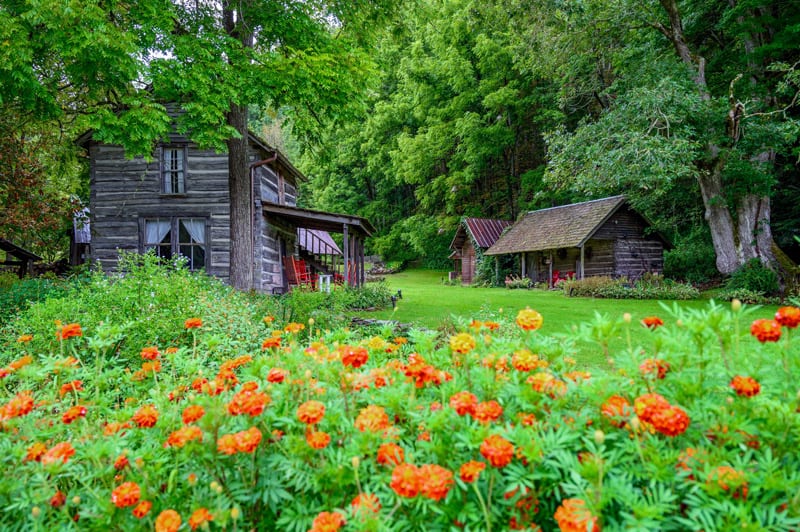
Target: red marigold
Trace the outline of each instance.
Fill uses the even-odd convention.
[[[751,335],[756,337],[758,341],[763,343],[770,342],[776,342],[780,339],[781,333],[781,326],[776,320],[758,319],[751,324]]]
[[[133,416],[132,420],[139,428],[151,428],[157,423],[159,416],[158,411],[152,403],[139,408]]]
[[[323,511],[318,514],[312,523],[312,529],[308,532],[337,532],[340,528],[346,524],[346,520],[342,514],[335,512],[325,512]]]
[[[0,411],[0,421],[13,418],[25,416],[33,410],[34,406],[34,399],[29,391],[23,391],[16,394]]]
[[[307,442],[312,448],[317,449],[321,449],[326,448],[330,441],[330,435],[325,432],[319,431],[309,431],[306,435]]]
[[[593,516],[586,506],[585,500],[580,499],[565,499],[555,512],[554,517],[561,532],[600,532],[600,528],[597,522],[597,518]]]
[[[652,416],[658,411],[669,406],[668,401],[661,395],[654,393],[649,393],[637,397],[634,401],[634,409],[638,417],[643,421],[650,423],[652,422]]]
[[[341,346],[341,359],[344,366],[348,366],[357,369],[366,363],[369,357],[367,348],[361,347],[357,347],[346,345]]]
[[[447,469],[436,464],[427,464],[421,466],[418,471],[420,482],[420,493],[424,496],[436,501],[445,498],[450,489],[454,485],[453,473]]]
[[[474,337],[467,333],[460,333],[451,337],[449,341],[450,347],[453,352],[460,354],[466,354],[476,348],[476,342]]]
[[[74,421],[80,417],[85,417],[87,412],[86,407],[78,405],[69,408],[62,416],[62,422],[66,424],[70,424]]]
[[[83,381],[79,380],[73,380],[62,385],[60,389],[60,396],[62,397],[69,393],[75,393],[73,392],[83,391]]]
[[[155,532],[178,532],[182,522],[180,515],[174,510],[168,509],[161,512],[156,519],[155,524]]]
[[[51,498],[49,502],[52,508],[59,508],[63,506],[66,501],[66,495],[63,491],[58,490]]]
[[[389,418],[385,411],[382,407],[375,405],[370,405],[361,410],[355,421],[355,427],[362,432],[380,432],[390,427]]]
[[[77,323],[71,323],[59,328],[56,334],[56,338],[60,340],[65,340],[69,338],[82,336],[82,331],[81,326]]]
[[[481,423],[486,424],[496,420],[503,414],[503,408],[497,401],[491,400],[492,401],[482,402],[475,407],[475,411],[473,415],[474,418]]]
[[[157,359],[160,354],[158,348],[155,346],[152,346],[143,348],[140,354],[143,359],[152,361]]]
[[[137,504],[140,500],[141,492],[139,485],[134,482],[125,482],[112,491],[111,498],[112,503],[119,508],[123,508]]]
[[[628,418],[632,415],[633,411],[630,404],[626,398],[618,395],[611,395],[601,406],[601,414],[610,419],[612,424],[618,427],[623,427],[626,423]]]
[[[217,443],[217,449],[219,453],[227,455],[232,455],[237,453],[237,443],[234,434],[226,434],[218,438]]]
[[[197,440],[202,441],[203,437],[203,433],[199,427],[191,425],[186,425],[171,433],[164,445],[164,447],[168,447],[181,448],[186,445],[189,441]]]
[[[729,384],[733,388],[737,395],[745,397],[752,397],[760,393],[761,388],[759,382],[748,376],[743,376],[735,375]]]
[[[213,516],[208,509],[201,507],[193,512],[189,519],[188,523],[191,529],[191,530],[195,530],[204,524],[209,522],[213,520]]]
[[[251,453],[255,451],[262,439],[262,432],[256,427],[251,427],[251,428],[237,433],[234,435],[237,451],[247,453]]]
[[[525,331],[537,330],[543,325],[543,318],[540,313],[527,307],[519,311],[515,320],[517,325]]]
[[[800,323],[800,308],[787,306],[778,309],[775,315],[775,320],[781,325],[788,328],[796,328]]]
[[[420,492],[421,486],[421,480],[419,470],[416,466],[412,464],[403,463],[396,466],[393,471],[391,479],[390,486],[399,496],[411,498],[416,496]]]
[[[262,345],[262,349],[266,350],[267,349],[280,347],[282,340],[280,336],[271,336],[263,341]]]
[[[116,460],[115,459],[114,466],[115,470],[119,471],[123,469],[129,465],[129,461],[126,455],[124,453],[120,455],[119,455]]]
[[[40,442],[36,442],[27,448],[26,455],[23,461],[25,462],[34,461],[39,462],[47,450],[46,445]]]
[[[655,430],[667,436],[673,437],[681,434],[686,431],[690,423],[690,420],[685,410],[677,406],[669,405],[655,411],[650,420]]]
[[[449,404],[455,410],[457,414],[461,416],[469,414],[470,415],[474,414],[476,408],[478,403],[477,397],[472,393],[465,391],[461,391],[451,396]]]
[[[205,414],[205,410],[202,406],[198,405],[190,405],[185,408],[182,413],[182,420],[184,424],[190,424],[195,422],[202,418]]]
[[[657,329],[655,328],[665,325],[662,319],[656,316],[649,316],[644,318],[643,318],[641,322],[644,327],[651,329]]]
[[[61,442],[51,448],[42,455],[40,460],[43,465],[47,465],[53,463],[60,462],[65,463],[75,454],[75,450],[69,442]]]
[[[312,425],[320,422],[324,415],[325,411],[325,405],[318,401],[310,400],[312,401],[306,401],[297,408],[296,415],[301,422]]]
[[[132,511],[133,516],[139,519],[141,519],[148,515],[152,507],[152,502],[148,501],[140,501]]]
[[[190,318],[185,320],[184,325],[185,328],[188,329],[198,328],[202,327],[203,323],[201,319],[199,318]]]
[[[281,383],[285,380],[289,373],[289,372],[283,369],[279,368],[271,368],[268,373],[267,377],[267,381],[271,383]]]
[[[664,379],[670,368],[670,364],[661,359],[648,358],[638,367],[642,375],[646,375],[655,374],[657,379]]]
[[[482,443],[480,447],[480,454],[494,467],[501,468],[507,466],[512,460],[514,453],[514,447],[509,441],[498,435],[489,435]]]
[[[389,442],[380,445],[377,454],[377,463],[389,465],[398,465],[404,462],[404,449],[397,444]]]
[[[382,507],[381,503],[376,495],[369,493],[360,493],[352,500],[351,505],[356,513],[368,512],[377,514]]]
[[[459,470],[459,476],[464,482],[469,483],[476,481],[481,473],[485,468],[486,464],[482,462],[472,460],[463,464],[462,464]]]

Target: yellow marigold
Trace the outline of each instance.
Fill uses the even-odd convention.
[[[542,362],[537,354],[532,353],[529,349],[521,349],[514,352],[511,361],[512,366],[518,371],[527,372],[532,371],[542,366]]]
[[[467,333],[460,333],[450,338],[450,346],[452,351],[456,353],[463,354],[469,353],[471,351],[476,348],[476,342],[473,336]]]
[[[382,350],[386,348],[387,343],[382,337],[374,336],[368,341],[367,346],[369,349],[376,350]]]
[[[305,325],[302,323],[291,322],[284,327],[284,332],[292,334],[296,334],[305,329]]]
[[[543,325],[543,318],[540,313],[527,307],[519,311],[515,321],[519,327],[526,331],[537,330]]]

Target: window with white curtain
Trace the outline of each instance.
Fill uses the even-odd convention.
[[[162,193],[167,194],[181,194],[185,193],[186,146],[163,146],[161,149],[161,159],[160,163],[161,169]]]
[[[168,259],[179,254],[186,258],[188,262],[188,267],[192,270],[198,270],[205,267],[207,251],[206,240],[206,218],[184,218],[172,217],[170,218],[148,218],[143,220],[142,246],[144,251],[154,250],[157,256]]]

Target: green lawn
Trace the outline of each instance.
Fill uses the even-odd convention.
[[[447,278],[447,271],[409,270],[400,273],[386,276],[386,282],[392,292],[401,290],[403,298],[397,302],[397,308],[374,312],[364,317],[395,320],[436,330],[453,316],[468,318],[487,319],[489,314],[502,310],[504,314],[514,316],[518,310],[527,306],[537,310],[544,316],[544,324],[541,331],[547,334],[567,332],[575,325],[592,320],[596,312],[618,318],[628,311],[636,322],[649,315],[658,315],[665,318],[667,313],[657,300],[620,300],[565,297],[561,291],[523,290],[511,290],[503,288],[479,288],[445,285],[442,281]],[[593,347],[586,345],[581,354],[585,362],[592,364],[600,362],[602,358]],[[709,305],[709,300],[679,301],[683,308],[703,308]],[[777,307],[761,307],[752,315],[753,319],[773,316]],[[623,338],[618,338],[610,348],[623,348]]]

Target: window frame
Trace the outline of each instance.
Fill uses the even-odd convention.
[[[159,151],[159,191],[161,196],[177,197],[181,197],[185,196],[187,192],[188,172],[188,145],[178,143],[160,144]],[[167,174],[169,171],[166,167],[166,154],[168,150],[175,150],[179,152],[181,156],[182,166],[182,190],[176,191],[172,190],[172,179],[167,179]],[[168,183],[170,186],[168,190]]]
[[[168,221],[170,224],[169,234],[170,256],[174,257],[180,254],[180,222],[183,220],[194,220],[203,222],[204,241],[202,245],[204,252],[204,265],[200,268],[193,267],[191,257],[185,257],[190,260],[187,265],[190,271],[198,271],[203,268],[206,272],[210,272],[210,260],[211,256],[210,239],[210,218],[206,216],[189,215],[163,216],[153,215],[155,216],[143,216],[139,218],[139,252],[142,254],[159,245],[147,242],[147,222],[154,221]],[[200,244],[185,243],[183,245],[200,246]]]

